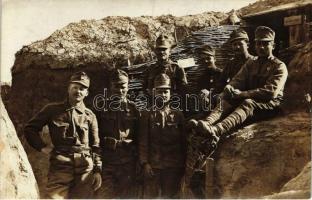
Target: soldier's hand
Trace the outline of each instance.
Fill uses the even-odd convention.
[[[92,186],[94,191],[98,190],[101,186],[102,182],[101,174],[98,172],[97,171],[94,175],[94,180],[93,178]]]
[[[198,123],[198,121],[194,119],[192,119],[188,121],[186,125],[186,128],[189,129],[193,129],[197,127]]]
[[[242,92],[238,89],[234,89],[232,92],[232,98],[236,99],[240,98],[240,96]]]
[[[201,120],[199,120],[197,125],[196,130],[198,133],[202,134],[206,132],[206,126],[208,125],[205,121]]]
[[[54,147],[50,145],[47,146],[42,148],[41,151],[41,152],[46,154],[49,155],[53,149]]]
[[[104,146],[109,149],[114,150],[115,150],[118,142],[115,138],[109,137],[105,137],[104,140]]]
[[[144,163],[144,176],[149,177],[155,176],[154,175],[154,173],[152,167],[151,168],[150,164],[146,163],[145,165]]]
[[[211,144],[212,148],[215,149],[216,148],[218,143],[220,139],[220,137],[215,134],[211,134],[211,139],[212,137]]]
[[[223,94],[225,97],[230,97],[231,98],[232,97],[234,88],[230,85],[226,85],[224,89]]]

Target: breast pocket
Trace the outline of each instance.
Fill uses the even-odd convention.
[[[177,143],[179,141],[180,135],[178,124],[179,123],[173,122],[166,122],[165,128],[164,129],[164,133],[166,136],[164,140],[165,142],[165,144],[170,145]]]
[[[136,117],[126,116],[125,118],[124,116],[124,121],[127,128],[131,128],[130,129],[134,127],[135,124],[137,119]]]
[[[53,137],[61,139],[68,137],[68,135],[69,123],[64,122],[55,120],[53,120],[52,123],[52,128],[51,132],[52,132],[51,136],[53,139]]]
[[[170,135],[174,137],[177,137],[175,136],[179,135],[179,127],[177,122],[166,122],[166,129],[168,130],[168,134],[170,137]]]
[[[178,123],[174,122],[167,122],[166,124],[169,129],[177,129],[178,127]]]

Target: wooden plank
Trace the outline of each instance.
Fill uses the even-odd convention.
[[[284,26],[290,26],[302,24],[302,15],[298,15],[294,16],[284,17]]]
[[[295,26],[290,26],[289,29],[289,46],[291,46],[301,43],[301,39],[302,39],[301,35],[302,27],[301,25],[297,25]]]

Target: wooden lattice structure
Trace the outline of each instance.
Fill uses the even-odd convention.
[[[239,27],[235,25],[223,25],[225,26],[209,27],[205,29],[200,31],[194,32],[187,37],[182,41],[178,42],[177,46],[172,49],[171,59],[176,62],[181,59],[194,58],[196,64],[197,59],[194,53],[194,49],[204,44],[208,44],[215,48],[216,52],[216,63],[218,67],[223,68],[227,61],[232,55],[231,49],[228,43],[227,43],[230,33]],[[145,71],[149,66],[155,62],[154,60],[150,62],[137,65],[128,66],[122,67],[128,72],[130,79],[129,88],[130,92],[135,92],[142,91],[143,79]],[[196,91],[197,85],[197,81],[201,73],[205,67],[196,65],[185,68],[187,74],[187,78],[189,83],[189,91]]]

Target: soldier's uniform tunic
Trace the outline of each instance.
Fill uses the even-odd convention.
[[[243,56],[238,56],[231,58],[224,68],[220,76],[218,87],[218,91],[220,91],[221,92],[224,88],[233,78],[239,71],[244,64],[250,59],[254,59],[254,56],[253,56],[249,54],[248,55],[247,57]]]
[[[223,120],[220,124],[226,131],[244,122],[248,118],[254,116],[258,111],[265,110],[272,110],[280,105],[283,95],[283,90],[288,74],[286,66],[282,61],[273,56],[266,59],[256,58],[253,60],[249,60],[229,84],[231,86],[247,93],[248,97],[240,101],[228,99],[223,101],[223,110],[217,109],[212,112],[206,119],[210,124],[213,124],[223,116],[232,113]]]
[[[154,176],[150,178],[145,177],[144,182],[144,198],[155,198],[159,197],[166,198],[172,198],[177,197],[180,181],[184,171],[186,144],[183,126],[184,118],[182,112],[171,110],[168,106],[161,110],[145,112],[142,115],[142,120],[140,121],[139,144],[139,156],[141,164],[143,165],[147,163],[150,164],[154,172]]]
[[[187,80],[185,72],[183,68],[181,67],[176,63],[170,60],[166,63],[162,64],[157,62],[149,67],[146,72],[145,83],[145,87],[151,92],[153,88],[153,86],[154,80],[156,76],[163,73],[169,76],[170,80],[171,80],[172,90],[180,94],[182,93],[187,84]]]
[[[206,67],[204,71],[202,73],[198,82],[199,89],[207,89],[208,91],[212,91],[215,93],[217,90],[218,92],[218,83],[222,73],[222,71],[220,68],[216,67]]]
[[[250,59],[251,59],[255,58],[247,52],[246,53],[248,54],[237,55],[230,59],[226,66],[223,68],[223,72],[221,75],[219,82],[219,91],[222,92],[223,88],[228,84],[239,71],[244,64]],[[246,41],[245,42],[246,45],[248,43],[249,39],[248,35],[246,31],[242,29],[238,29],[233,31],[230,35],[229,42],[233,44],[237,41]],[[240,47],[243,51],[244,47]],[[244,43],[241,42],[241,46]],[[245,48],[247,48],[247,46],[245,46]],[[245,49],[245,51],[247,51],[247,49]],[[233,50],[236,51],[238,50]]]
[[[103,165],[102,176],[103,181],[102,186],[97,193],[97,198],[136,198],[136,181],[135,183],[136,175],[137,147],[137,137],[139,114],[133,102],[127,101],[122,104],[122,109],[118,111],[112,111],[110,110],[101,112],[99,117],[100,139],[102,154]],[[129,140],[128,144],[125,140]]]

